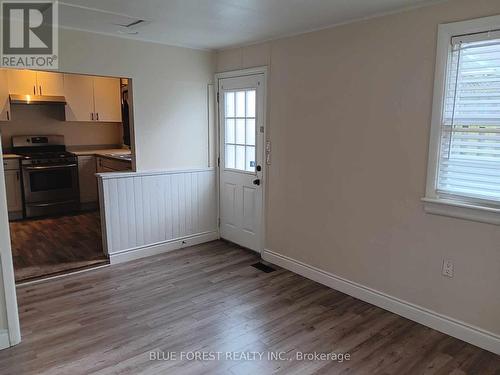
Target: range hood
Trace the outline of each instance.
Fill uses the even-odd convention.
[[[10,94],[9,96],[11,104],[36,104],[40,105],[45,104],[55,104],[66,105],[66,100],[64,96],[58,96],[36,95],[28,95]]]

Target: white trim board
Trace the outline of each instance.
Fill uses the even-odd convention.
[[[125,250],[115,253],[109,255],[111,265],[117,264],[164,253],[180,249],[185,247],[192,246],[219,239],[219,233],[216,231],[207,232],[175,239],[140,247]]]
[[[0,330],[0,350],[5,349],[11,346],[10,343],[9,334],[8,330]]]
[[[357,283],[335,275],[273,251],[265,249],[262,255],[264,260],[277,265],[312,280],[384,309],[401,316],[449,335],[499,355],[500,353],[500,336],[463,322],[389,295]]]

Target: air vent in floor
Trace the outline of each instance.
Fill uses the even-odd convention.
[[[274,271],[276,271],[277,270],[261,262],[259,262],[254,264],[251,266],[262,271],[266,273],[270,273]]]

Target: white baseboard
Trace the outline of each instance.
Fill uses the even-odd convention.
[[[192,246],[215,240],[219,238],[219,233],[216,231],[212,231],[174,239],[162,242],[140,247],[125,250],[109,254],[109,258],[112,265],[159,254],[183,248],[184,247]]]
[[[273,251],[265,249],[262,255],[264,260],[277,265],[312,280],[384,309],[444,333],[499,355],[500,353],[500,336],[482,329],[411,303],[370,288],[335,275]]]
[[[0,350],[5,349],[11,346],[10,343],[8,330],[0,330]]]

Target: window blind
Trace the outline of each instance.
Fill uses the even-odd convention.
[[[485,34],[453,38],[451,55],[448,64],[441,132],[437,185],[437,191],[442,195],[487,201],[500,206],[500,34],[484,33]]]

